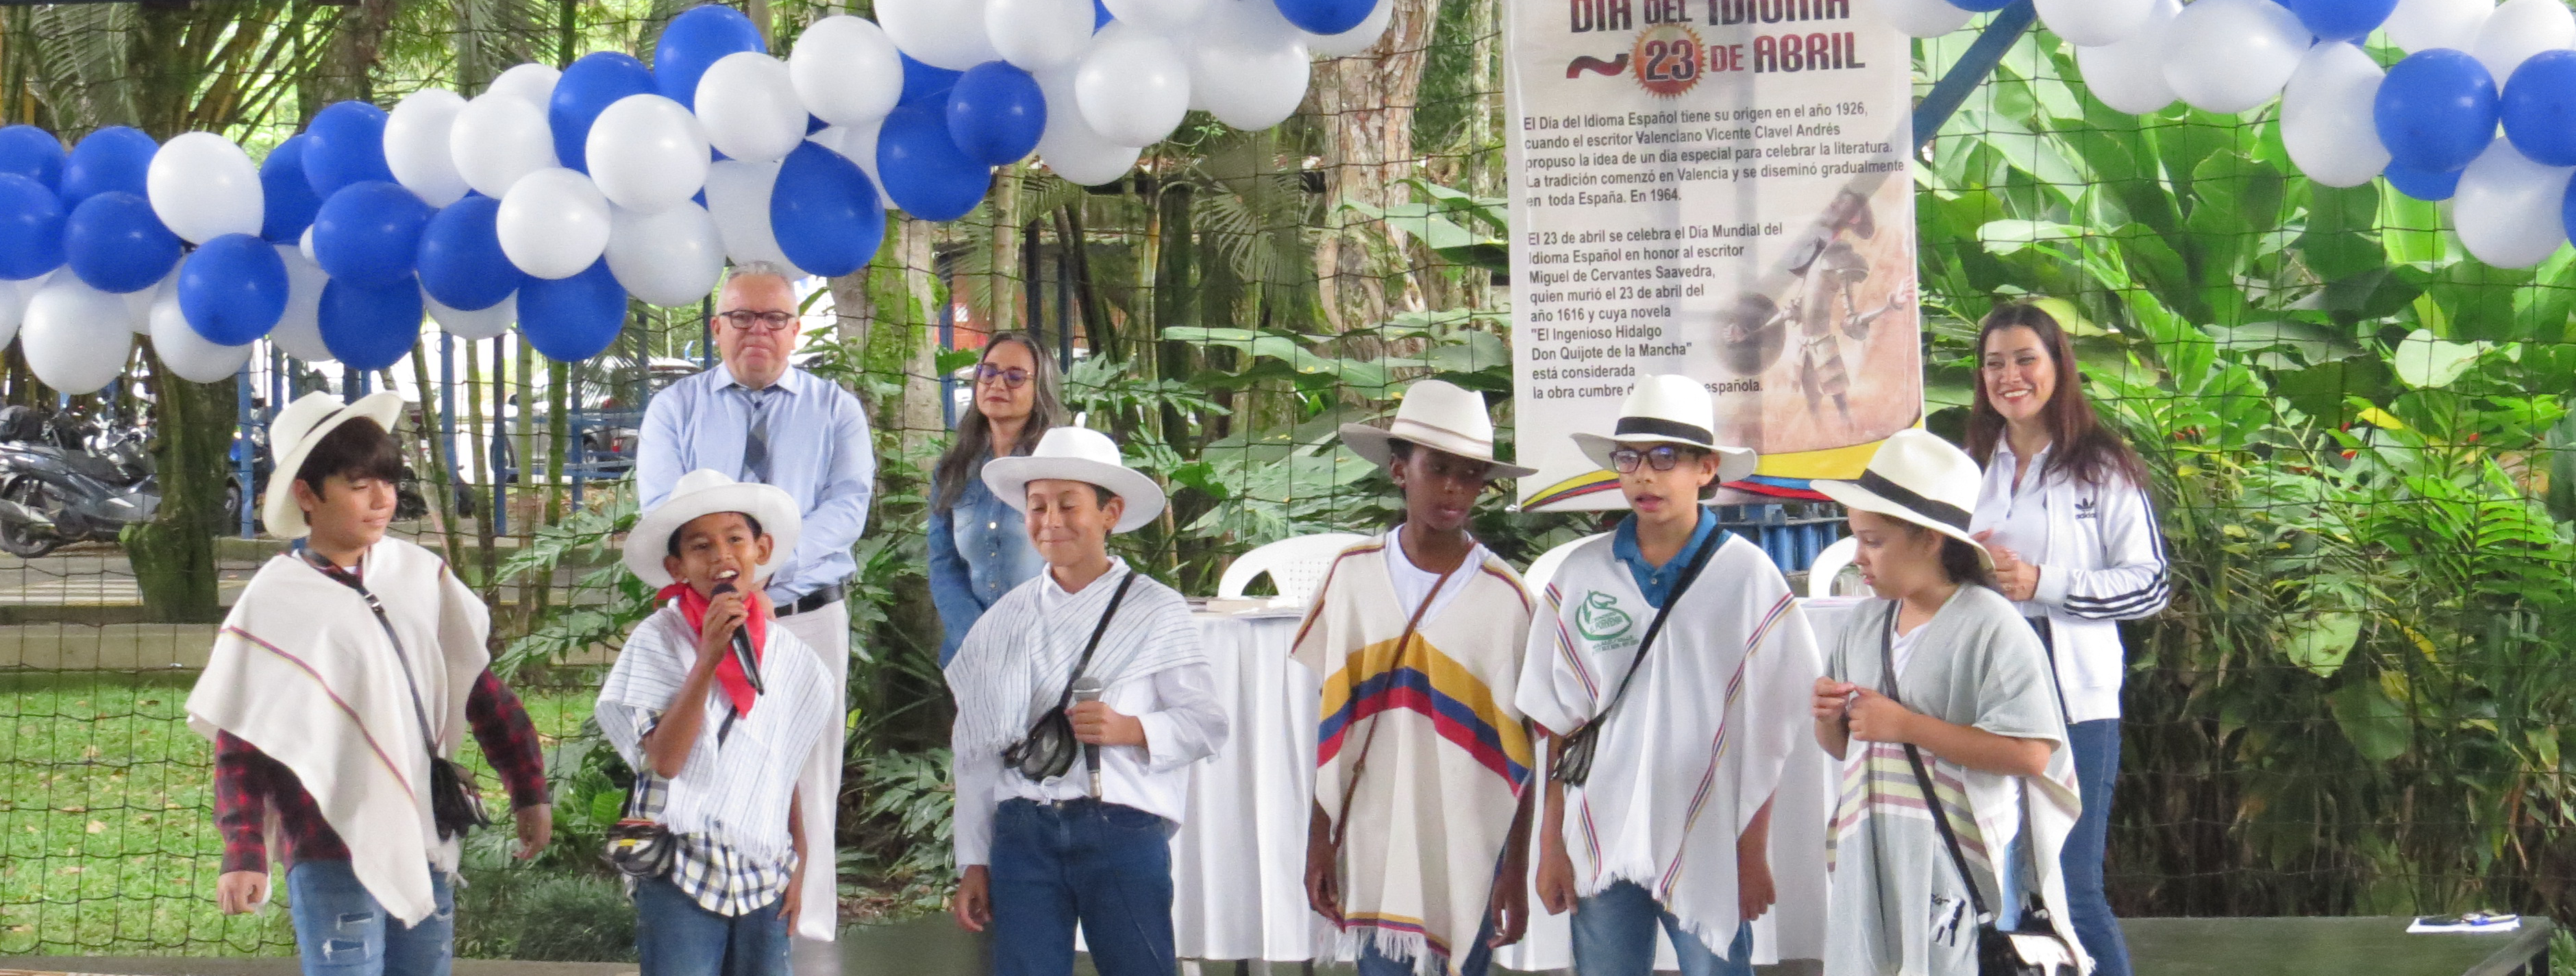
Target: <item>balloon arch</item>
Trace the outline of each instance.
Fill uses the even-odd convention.
[[[1305,95],[1311,58],[1360,54],[1383,34],[1395,0],[878,0],[879,23],[841,14],[813,23],[780,60],[745,15],[719,4],[691,8],[668,22],[649,66],[621,52],[592,52],[563,69],[519,64],[471,100],[441,88],[412,93],[389,112],[359,101],[334,103],[258,163],[221,135],[192,131],[160,144],[132,127],[100,128],[71,148],[35,126],[0,128],[0,343],[16,333],[38,379],[67,394],[100,390],[123,372],[131,341],[101,341],[100,322],[136,322],[173,374],[203,382],[235,374],[263,336],[295,359],[382,370],[411,351],[425,316],[460,338],[496,337],[514,325],[537,352],[567,362],[596,356],[619,334],[630,296],[658,306],[700,301],[727,263],[765,262],[826,277],[857,271],[879,250],[889,208],[932,222],[962,218],[985,197],[992,170],[1035,154],[1056,175],[1089,186],[1117,180],[1196,108],[1236,128],[1265,129],[1291,116]],[[2567,240],[2576,136],[2576,15],[2554,0],[1974,0],[1853,0],[1872,4],[1913,37],[1947,35],[1980,11],[1999,11],[1979,43],[1918,111],[1918,138],[1927,136],[2034,18],[2074,45],[2085,82],[2106,105],[2131,113],[2159,112],[2178,100],[2208,112],[2243,113],[2279,97],[2282,139],[2292,160],[2315,182],[2348,187],[2384,175],[2401,193],[2453,203],[2453,225],[2472,256],[2503,267],[2536,265]],[[2380,29],[2407,56],[2385,72],[2357,43]],[[1838,0],[1764,0],[1765,7]]]

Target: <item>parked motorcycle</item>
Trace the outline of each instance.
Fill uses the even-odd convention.
[[[64,414],[42,419],[22,406],[0,407],[0,550],[26,559],[41,556],[68,542],[115,539],[125,525],[150,519],[158,509],[160,497],[145,423],[120,421],[104,415],[76,419]]]

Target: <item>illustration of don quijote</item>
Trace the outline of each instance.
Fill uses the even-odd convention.
[[[1739,293],[1732,308],[1719,312],[1721,355],[1727,366],[1742,375],[1756,375],[1768,369],[1785,349],[1791,322],[1798,326],[1798,382],[1811,416],[1822,421],[1821,402],[1830,396],[1845,427],[1854,427],[1848,401],[1850,374],[1840,344],[1843,339],[1865,344],[1877,318],[1904,307],[1903,295],[1892,293],[1880,307],[1865,313],[1858,308],[1858,284],[1870,275],[1869,263],[1844,236],[1871,239],[1877,228],[1870,200],[1858,190],[1844,189],[1807,229],[1784,262],[1785,270],[1797,280],[1785,307],[1760,292]]]

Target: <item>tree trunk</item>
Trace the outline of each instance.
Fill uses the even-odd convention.
[[[128,526],[121,535],[149,618],[158,622],[213,622],[222,617],[217,582],[220,576],[212,541],[222,530],[224,488],[232,472],[229,453],[238,410],[236,379],[202,384],[183,381],[154,368],[144,379],[155,399],[156,469],[162,499],[153,521]],[[278,472],[271,477],[292,478],[295,472]]]
[[[1380,44],[1360,56],[1323,61],[1315,67],[1312,90],[1316,114],[1325,133],[1323,150],[1329,207],[1317,258],[1325,316],[1339,330],[1367,327],[1385,319],[1385,282],[1373,270],[1364,238],[1366,221],[1341,209],[1345,201],[1383,208],[1408,197],[1395,183],[1409,174],[1415,156],[1413,118],[1440,0],[1393,0],[1396,11]]]

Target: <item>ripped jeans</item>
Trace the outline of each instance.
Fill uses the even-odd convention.
[[[434,868],[430,871],[436,910],[417,925],[407,926],[392,917],[360,883],[348,861],[296,862],[287,873],[286,890],[304,976],[449,976],[452,961],[454,905],[448,877]]]

